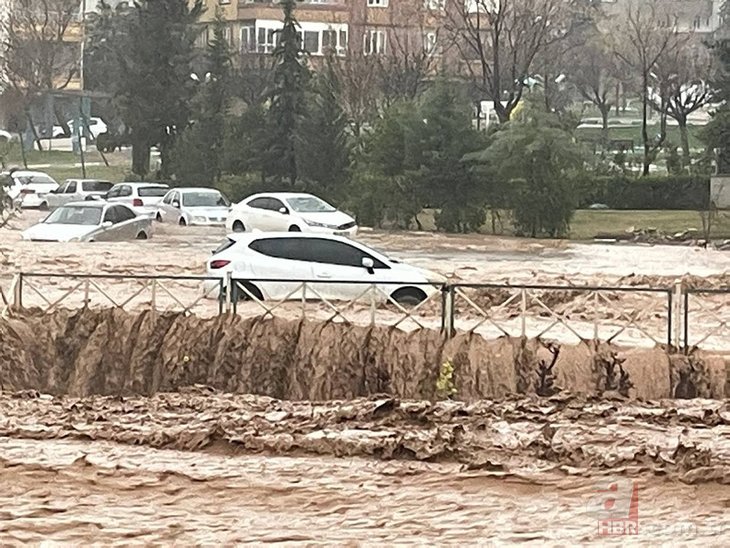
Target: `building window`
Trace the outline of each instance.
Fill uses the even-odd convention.
[[[438,45],[438,34],[434,31],[429,31],[424,33],[424,52],[429,55],[437,55],[440,53]]]
[[[195,40],[195,45],[199,48],[203,48],[207,46],[208,42],[208,27],[205,25],[201,27],[200,31]]]
[[[424,0],[424,7],[429,10],[444,10],[445,6],[446,0]]]
[[[246,24],[240,27],[240,45],[242,53],[247,53],[256,51],[255,28],[253,24]]]
[[[344,30],[337,30],[329,29],[322,32],[322,49],[324,54],[332,52],[340,56],[344,55],[347,50],[347,32]]]
[[[311,54],[320,54],[320,33],[316,31],[303,30],[303,49],[307,52]]]
[[[366,55],[378,55],[386,53],[386,35],[384,30],[367,30],[364,35],[363,40],[363,53]]]
[[[368,7],[387,7],[388,5],[388,0],[367,0],[367,3]]]
[[[257,49],[259,53],[272,53],[276,47],[276,41],[277,33],[276,29],[270,28],[258,28]]]

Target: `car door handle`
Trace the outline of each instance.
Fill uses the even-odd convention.
[[[333,277],[331,273],[325,272],[319,272],[315,275],[319,278],[331,279]]]

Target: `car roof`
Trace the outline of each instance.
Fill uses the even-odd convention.
[[[36,176],[40,175],[45,176],[51,178],[47,173],[39,171],[23,170],[17,170],[11,173],[9,172],[3,173],[3,175],[18,176],[26,176],[24,177],[32,176]]]
[[[143,182],[121,182],[115,184],[115,186],[124,185],[128,185],[134,187],[150,187],[148,186],[169,188],[169,185],[165,183]]]
[[[76,207],[81,207],[79,206],[87,207],[102,208],[107,205],[125,205],[123,204],[110,204],[109,202],[101,201],[89,200],[84,201],[76,201],[67,203],[60,206],[58,208],[71,206]]]
[[[231,233],[226,236],[231,240],[237,242],[250,242],[254,240],[263,238],[272,239],[298,238],[313,239],[326,239],[336,241],[340,241],[348,243],[359,243],[347,237],[324,233],[294,232],[272,232],[254,231],[252,232],[243,232]]]
[[[317,197],[313,195],[308,193],[279,192],[269,192],[265,193],[261,193],[255,194],[245,199],[248,201],[251,199],[262,197],[284,199],[290,198],[305,197]]]
[[[207,187],[181,187],[172,189],[171,190],[177,191],[182,193],[193,192],[212,192],[221,193],[218,189]]]
[[[65,182],[97,182],[110,183],[110,181],[102,179],[82,178],[70,178],[65,180]]]

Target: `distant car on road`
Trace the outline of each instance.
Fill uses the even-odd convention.
[[[57,182],[51,177],[45,173],[37,171],[17,170],[11,171],[7,173],[0,174],[0,179],[6,187],[6,193],[8,198],[19,204],[23,208],[39,208],[43,202],[42,196],[55,191],[59,186]]]
[[[106,200],[113,203],[121,203],[129,205],[136,212],[140,214],[148,214],[154,218],[158,211],[160,203],[169,190],[169,185],[161,183],[137,182],[127,182],[114,185],[105,196]]]
[[[111,182],[93,179],[68,179],[58,189],[47,194],[41,195],[40,209],[54,209],[67,203],[86,200],[102,199],[114,185]]]
[[[66,204],[56,209],[42,222],[31,227],[22,233],[23,240],[64,242],[85,241],[109,241],[138,239],[143,240],[149,239],[152,234],[152,220],[149,216],[136,214],[130,207],[122,204],[110,204],[105,202],[87,201]]]
[[[319,298],[314,292],[325,299],[350,300],[363,296],[372,282],[377,284],[376,300],[385,301],[389,297],[403,305],[416,305],[439,290],[437,286],[445,281],[443,277],[431,272],[395,261],[376,251],[350,239],[334,235],[305,233],[297,234],[282,232],[270,233],[254,232],[231,234],[207,261],[207,272],[210,277],[225,277],[229,271],[252,295],[261,300],[301,299],[303,295],[300,281],[315,281],[310,287],[310,298]],[[219,282],[209,281],[204,286],[208,295]],[[248,296],[245,291],[238,291],[235,298],[244,299]],[[260,281],[269,279],[277,281]]]
[[[161,222],[173,222],[183,226],[190,225],[224,225],[230,209],[231,204],[227,197],[217,190],[209,188],[177,188],[169,191],[162,200],[157,215],[157,220]]]
[[[358,229],[355,219],[337,209],[314,195],[298,193],[267,193],[254,195],[233,206],[226,222],[227,230],[234,232],[240,232],[256,230],[267,231],[311,232],[354,237]]]

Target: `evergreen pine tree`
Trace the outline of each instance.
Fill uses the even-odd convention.
[[[272,91],[269,96],[270,103],[267,119],[270,139],[266,154],[265,175],[277,177],[280,181],[293,188],[298,178],[298,170],[296,154],[296,138],[298,126],[305,109],[305,90],[310,76],[304,57],[298,23],[294,14],[296,0],[282,0],[284,19],[282,29],[276,32],[277,44],[273,54],[275,59]]]

